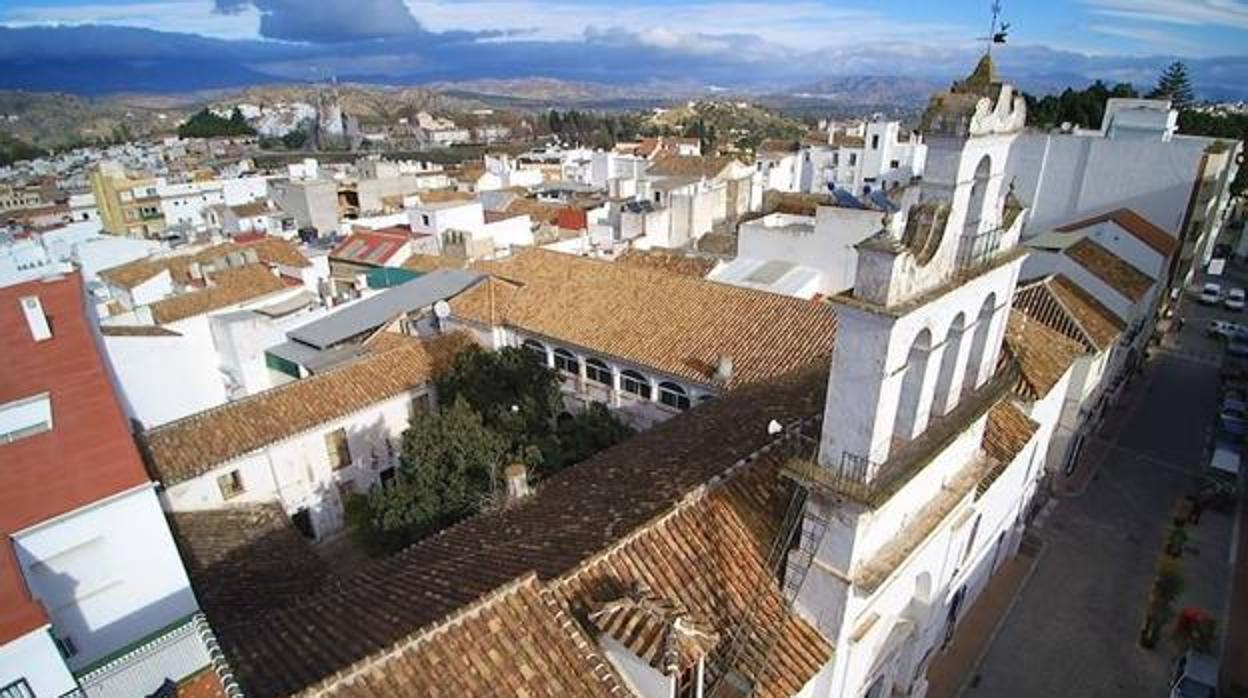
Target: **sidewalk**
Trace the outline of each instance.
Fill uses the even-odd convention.
[[[1229,698],[1248,696],[1248,548],[1243,537],[1248,530],[1248,490],[1241,493],[1238,517],[1237,559],[1234,563],[1229,619],[1226,629],[1222,659],[1223,677],[1223,694]]]
[[[1117,441],[1141,395],[1146,395],[1148,387],[1153,378],[1152,366],[1147,362],[1142,373],[1134,377],[1125,385],[1104,416],[1095,432],[1089,435],[1076,458],[1076,464],[1069,476],[1059,473],[1055,476],[1053,488],[1054,494],[1060,497],[1079,496],[1096,475],[1102,462],[1112,451],[1109,445]]]
[[[926,698],[956,698],[966,686],[973,686],[975,673],[981,658],[994,636],[997,629],[1037,563],[1039,550],[1024,542],[1017,555],[1001,564],[983,591],[967,611],[948,646],[933,658],[927,672],[928,688]]]

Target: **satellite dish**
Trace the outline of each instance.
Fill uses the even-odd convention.
[[[777,435],[783,431],[783,427],[780,422],[774,419],[769,421],[767,427],[767,431],[769,435]]]
[[[445,319],[449,317],[451,312],[449,304],[444,300],[439,300],[434,303],[433,308],[434,315],[439,319]]]

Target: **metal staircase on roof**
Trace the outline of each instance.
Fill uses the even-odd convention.
[[[787,610],[791,610],[828,527],[827,518],[807,512],[808,487],[791,480],[789,501],[777,532],[771,543],[765,562],[765,569],[772,575],[779,575],[782,565],[781,591]],[[768,589],[766,584],[761,583],[745,609],[745,614],[726,634],[725,641],[708,666],[705,695],[714,698],[733,695],[749,695],[752,691],[750,679],[737,668],[750,644],[761,639],[765,644],[759,656],[768,657],[780,635],[778,624],[783,623],[784,615],[780,615],[766,627],[755,622]],[[791,458],[813,458],[818,448],[818,439],[802,433],[803,424],[799,422],[788,429],[788,437],[793,440]],[[765,664],[760,667],[763,673],[770,668]]]

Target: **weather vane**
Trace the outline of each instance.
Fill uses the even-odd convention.
[[[991,10],[992,16],[989,35],[985,37],[980,37],[979,40],[986,41],[987,45],[986,53],[990,56],[994,44],[1005,44],[1010,26],[1010,23],[1000,21],[1001,9],[1002,11],[1000,0],[994,0],[991,5]]]

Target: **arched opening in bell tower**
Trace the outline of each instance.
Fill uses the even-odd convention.
[[[964,224],[962,233],[964,238],[974,238],[980,231],[980,225],[985,213],[985,199],[992,168],[991,157],[985,154],[980,160],[976,168],[967,206]]]
[[[963,394],[973,391],[980,386],[980,377],[985,373],[983,364],[985,359],[988,339],[996,304],[996,293],[990,293],[983,303],[976,319],[962,387]]]
[[[919,422],[922,389],[927,369],[932,342],[930,330],[923,329],[915,338],[911,345],[904,370],[897,413],[894,425],[894,436],[899,439],[908,440],[914,437],[921,429]]]
[[[935,389],[933,405],[933,413],[942,416],[954,407],[957,403],[958,393],[954,388],[955,375],[961,353],[966,326],[966,318],[964,313],[959,312],[952,322],[947,332]]]

